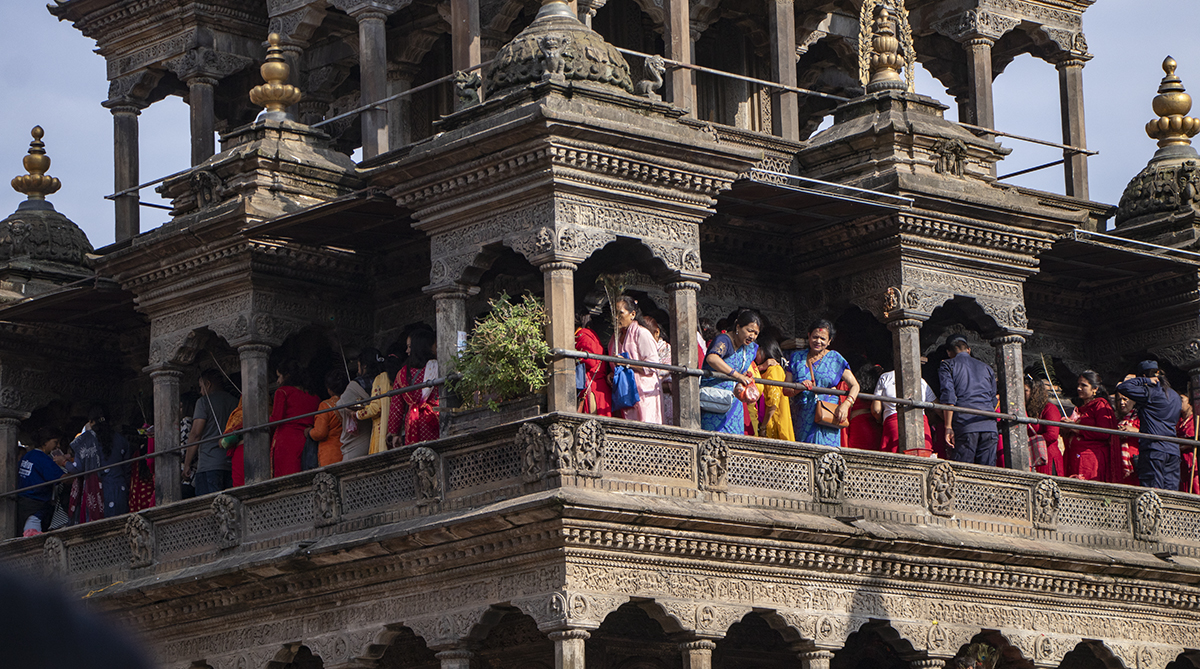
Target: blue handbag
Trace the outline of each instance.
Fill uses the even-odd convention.
[[[631,367],[620,365],[614,365],[613,407],[617,409],[623,409],[635,406],[640,399],[634,371]],[[627,359],[631,359],[627,352],[620,355]]]
[[[587,382],[586,365],[581,361],[577,361],[575,368],[575,374],[576,390],[581,391],[587,389]]]

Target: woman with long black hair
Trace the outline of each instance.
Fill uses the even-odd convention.
[[[357,375],[350,379],[345,389],[340,396],[342,405],[355,405],[369,397],[373,382],[380,373],[386,373],[384,369],[385,359],[378,349],[368,346],[360,352],[356,364]],[[359,411],[354,408],[340,409],[343,429],[341,437],[343,460],[350,460],[367,455],[370,450],[373,422],[371,418],[358,418]]]
[[[73,518],[79,523],[128,513],[128,497],[130,473],[130,464],[114,465],[131,457],[131,449],[125,438],[116,431],[110,421],[106,410],[101,405],[95,405],[89,410],[88,421],[80,435],[72,442],[71,447],[75,455],[74,461],[67,464],[67,473],[101,470],[98,474],[85,475],[81,491],[81,499],[72,499]]]
[[[398,436],[393,442],[401,441],[399,435],[403,432],[402,443],[406,445],[437,439],[439,435],[439,395],[437,386],[405,392],[392,398],[387,434]],[[437,378],[439,373],[436,349],[436,337],[433,331],[426,329],[415,329],[407,338],[407,359],[395,376],[393,390],[421,383]]]
[[[320,399],[308,390],[310,384],[306,376],[306,370],[296,361],[291,359],[282,361],[277,370],[277,379],[279,386],[274,395],[269,422],[275,422],[316,412]],[[301,472],[301,458],[305,443],[305,430],[312,427],[314,423],[313,417],[309,416],[278,425],[272,428],[271,450],[273,478]]]

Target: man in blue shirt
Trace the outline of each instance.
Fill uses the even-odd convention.
[[[997,404],[997,387],[995,373],[989,365],[972,357],[968,341],[962,335],[954,335],[945,343],[950,357],[942,362],[938,371],[941,388],[940,403],[966,408],[995,411]],[[995,466],[998,440],[997,420],[989,417],[943,410],[945,425],[945,442],[947,450],[955,461]]]
[[[1180,478],[1180,451],[1177,443],[1152,440],[1152,436],[1176,436],[1176,428],[1181,411],[1181,400],[1179,395],[1170,388],[1165,376],[1161,372],[1156,361],[1146,360],[1138,364],[1138,376],[1128,379],[1117,386],[1116,390],[1135,402],[1140,420],[1140,433],[1150,436],[1140,438],[1137,466],[1138,476],[1142,486],[1178,491]]]
[[[47,427],[39,430],[36,436],[38,447],[29,449],[18,465],[19,488],[23,488],[45,482],[54,481],[63,475],[62,465],[66,463],[66,457],[60,452],[56,455],[50,455],[60,448],[62,434],[54,428]],[[22,492],[18,496],[18,526],[26,537],[38,534],[48,528],[53,509],[52,502],[53,486],[48,485]]]

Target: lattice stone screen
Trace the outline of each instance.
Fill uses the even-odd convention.
[[[253,534],[311,523],[313,519],[313,504],[311,490],[297,494],[284,496],[249,506],[247,511],[249,532]]]
[[[1200,513],[1176,509],[1164,509],[1159,533],[1165,538],[1172,538],[1200,544]]]
[[[449,490],[455,490],[473,487],[520,476],[523,454],[515,444],[503,444],[492,447],[476,450],[462,455],[452,456],[445,459]]]
[[[694,469],[692,449],[653,443],[610,440],[606,442],[603,468],[605,473],[629,475],[633,476],[692,480]]]
[[[1028,492],[1024,489],[1008,488],[994,485],[964,482],[959,485],[954,498],[954,509],[957,513],[998,517],[1022,520],[1028,518]]]
[[[848,500],[885,504],[895,504],[911,506],[923,506],[921,477],[913,473],[878,470],[870,470],[851,467],[847,474],[844,496]]]
[[[727,481],[728,485],[772,490],[802,494],[810,494],[810,468],[807,462],[795,459],[788,460],[754,456],[736,452],[729,455]]]
[[[412,469],[389,469],[383,472],[343,481],[342,513],[351,513],[363,510],[375,510],[388,508],[397,503],[416,499],[415,483]]]
[[[67,549],[68,571],[73,573],[103,571],[111,570],[129,566],[131,557],[127,536],[123,534],[101,537],[87,542],[71,544]]]
[[[1058,522],[1059,526],[1071,526],[1089,529],[1128,532],[1130,527],[1128,503],[1125,499],[1118,499],[1098,497],[1089,499],[1074,497],[1064,497],[1059,511]]]
[[[155,528],[159,555],[164,557],[174,554],[191,554],[217,549],[217,525],[216,518],[210,514],[188,518],[178,521],[158,524]]]

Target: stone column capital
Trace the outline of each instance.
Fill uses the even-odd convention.
[[[4,411],[0,411],[0,429],[9,428],[15,428],[19,426],[23,419],[14,415],[10,415],[10,412]]]
[[[565,630],[555,631],[547,634],[547,638],[552,641],[563,641],[575,639],[586,640],[590,638],[590,632],[582,629],[567,629]]]
[[[688,291],[699,292],[701,289],[701,285],[698,281],[684,280],[669,282],[665,287],[667,292],[671,293],[679,291]]]
[[[256,343],[249,343],[236,347],[240,358],[268,358],[274,347],[267,344]]]
[[[1025,343],[1026,339],[1024,335],[1012,333],[1007,333],[994,337],[990,341],[991,346],[998,346],[1014,344],[1021,345]]]
[[[990,49],[995,43],[997,39],[981,35],[975,35],[963,41],[963,46],[969,50],[974,47],[986,46]]]
[[[156,365],[145,367],[142,371],[148,374],[152,380],[156,381],[159,379],[178,379],[182,377],[183,373],[183,369],[169,365]]]
[[[539,265],[539,270],[545,274],[546,273],[558,271],[574,271],[578,268],[578,264],[573,262],[555,260]]]
[[[434,655],[437,659],[442,661],[451,660],[469,660],[474,657],[475,653],[469,650],[463,649],[451,649],[438,652]]]
[[[1062,71],[1074,68],[1083,68],[1091,56],[1084,57],[1079,54],[1066,54],[1061,57],[1052,61],[1058,71]]]
[[[903,328],[913,327],[918,328],[922,327],[924,323],[927,319],[914,317],[913,315],[907,314],[890,320],[886,323],[886,327],[893,333],[898,331]]]
[[[711,651],[715,650],[716,644],[714,641],[706,639],[701,639],[692,641],[680,643],[679,648],[682,651],[704,650]]]
[[[207,86],[214,87],[220,82],[217,78],[204,74],[196,73],[184,79],[184,83],[190,88],[194,86]]]
[[[435,287],[427,286],[422,290],[436,302],[442,300],[464,300],[480,292],[479,286],[469,286],[461,284],[452,284]]]
[[[141,110],[149,106],[147,103],[124,100],[122,101],[106,101],[101,104],[115,116],[124,115],[140,116]]]

